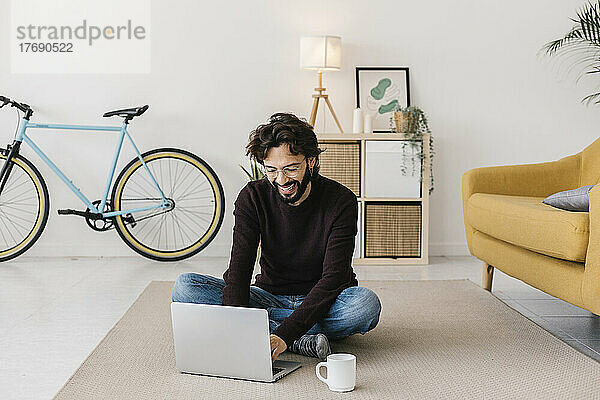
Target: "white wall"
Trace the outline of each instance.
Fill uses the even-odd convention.
[[[461,176],[467,169],[482,166],[549,161],[577,152],[598,137],[597,128],[600,118],[598,109],[582,105],[579,100],[597,86],[590,79],[576,88],[573,76],[564,77],[548,59],[537,55],[543,44],[566,33],[570,26],[569,18],[584,1],[422,1],[227,1],[213,2],[180,0],[168,2],[152,0],[152,74],[146,75],[11,75],[7,56],[9,13],[0,12],[0,93],[29,103],[36,109],[35,121],[74,123],[107,123],[100,117],[103,112],[120,107],[150,104],[150,111],[132,124],[131,130],[140,147],[176,146],[194,151],[214,166],[224,185],[227,199],[226,219],[216,241],[204,251],[204,255],[228,255],[231,243],[233,201],[246,179],[237,164],[245,164],[244,147],[249,131],[276,111],[288,111],[308,116],[316,74],[299,69],[299,36],[309,34],[335,34],[343,37],[343,71],[325,74],[325,83],[344,128],[349,131],[354,103],[354,66],[410,66],[411,101],[428,112],[436,145],[435,190],[431,197],[430,254],[467,254],[461,207]],[[52,212],[47,230],[30,255],[59,255],[132,254],[114,233],[94,233],[77,217],[57,217],[56,208],[80,208],[80,203],[29,149],[23,152],[40,167],[50,187]],[[87,134],[33,135],[90,198],[99,198],[113,148],[113,136]],[[14,124],[13,112],[0,110],[0,144],[10,142]],[[320,116],[317,131],[335,131],[332,121]],[[9,0],[0,0],[1,9],[7,10]],[[133,156],[127,151],[124,162]]]

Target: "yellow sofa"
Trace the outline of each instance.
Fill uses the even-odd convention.
[[[558,209],[540,202],[546,197],[554,193],[587,185],[595,185],[600,181],[600,138],[579,153],[551,162],[532,164],[478,168],[467,171],[463,176],[462,184],[463,210],[466,236],[470,253],[483,261],[483,288],[491,291],[494,267],[503,272],[545,292],[600,316],[600,185],[596,185],[591,191],[589,212],[571,212]]]

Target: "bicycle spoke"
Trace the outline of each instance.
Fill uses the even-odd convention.
[[[214,196],[204,196],[202,197],[197,197],[189,198],[189,197],[184,199],[185,201],[192,200],[199,200],[210,199],[210,203],[213,203],[214,201]],[[180,197],[180,201],[181,203],[181,199]]]
[[[168,164],[168,169],[169,175],[168,173],[169,179],[168,183],[169,181],[172,185],[172,181],[171,164],[171,160],[169,160],[171,159],[167,160]]]
[[[151,178],[147,175],[147,173],[144,168],[143,173],[143,175],[139,176],[143,181],[147,183],[150,188],[151,188],[152,192],[149,193],[155,192],[157,195],[160,194],[157,189]],[[156,181],[156,174],[157,173],[153,172],[152,173]]]
[[[33,203],[9,202],[4,202],[0,204],[0,206],[4,206],[9,207],[9,205],[14,204],[16,204],[24,206],[30,206],[35,207],[38,205]]]
[[[189,231],[194,232],[195,232],[194,229],[193,229],[182,219],[180,222],[187,228],[188,228]]]
[[[184,181],[183,176],[185,170],[188,169],[192,169],[186,164],[184,164],[180,166],[181,163],[177,163],[177,172],[176,172],[174,181],[172,186],[171,193],[171,194],[175,193],[176,190],[179,184],[179,182],[183,182]],[[181,168],[181,171],[179,171],[179,168]]]
[[[6,238],[4,234],[4,230],[6,229],[0,229],[0,235],[1,235],[3,239],[5,244],[6,244],[6,248],[8,248],[8,240],[7,242]]]
[[[0,195],[0,253],[3,253],[0,259],[12,258],[15,254],[11,254],[11,249],[27,249],[23,245],[25,241],[32,238],[31,233],[34,229],[39,228],[38,219],[42,217],[40,199],[41,194],[38,190],[37,182],[28,170],[23,168],[21,162],[14,162],[10,175]]]
[[[23,225],[21,225],[17,223],[11,219],[7,217],[7,221],[11,224],[14,229],[18,231],[19,229],[17,228],[24,228]],[[4,211],[0,211],[0,215],[1,214],[5,216],[6,216],[6,212]],[[19,233],[21,232],[16,232]]]
[[[175,168],[174,175],[175,179],[173,179],[170,189],[169,196],[171,197],[174,191],[175,183],[176,185],[176,180],[178,176],[178,171],[179,163],[175,163]]]
[[[144,191],[145,190],[139,183],[134,181],[132,184],[135,184],[138,188],[142,190],[142,191],[137,190],[131,187],[128,187],[128,191],[134,192],[137,196],[144,198],[145,197],[149,197],[149,193]]]
[[[187,193],[185,196],[181,196],[178,198],[182,199],[186,199],[189,196],[195,195],[206,191],[209,190],[210,190],[210,188],[206,188],[198,191],[192,192]],[[200,198],[210,198],[215,198],[212,196],[205,196]]]
[[[179,210],[186,210],[198,208],[204,209],[207,207],[205,206],[202,205],[198,206],[193,206],[183,207],[179,207]],[[208,212],[194,211],[194,213],[204,215],[213,215],[213,213],[212,212]]]
[[[197,176],[190,184],[186,189],[180,196],[181,198],[185,198],[186,196],[186,195],[190,194],[189,191],[192,186],[192,184],[200,178],[200,176]],[[203,181],[200,186],[197,187],[201,187],[204,183]]]
[[[182,229],[178,218],[176,218],[176,212],[170,214],[176,223],[179,228],[180,232],[180,235],[183,239],[183,235],[184,233],[188,241],[192,242],[192,240],[183,229]]]
[[[12,239],[15,243],[16,244],[19,242],[14,238],[12,230],[8,226],[4,221],[4,219],[0,219],[5,227],[6,232],[10,235]],[[1,214],[1,209],[0,212]]]
[[[154,243],[154,239],[161,233],[161,231],[160,227],[162,227],[162,220],[161,218],[161,223],[158,229],[157,228],[155,234],[150,241],[150,243]]]
[[[179,185],[184,183],[192,172],[194,172],[194,170],[191,166],[189,169],[190,169],[185,177],[181,179],[181,181]],[[174,189],[174,193],[176,189],[178,189],[177,185]]]
[[[4,195],[13,191],[26,184],[27,184],[27,175],[22,175],[18,178],[16,179],[24,179],[22,183],[15,185],[16,182],[11,182],[10,178],[13,178],[16,174],[12,173],[3,191]]]
[[[163,230],[162,228],[164,224],[166,215],[165,213],[161,218],[161,223],[158,230],[159,230],[159,237],[158,244],[157,248],[164,248],[159,244],[161,243],[160,240],[161,237],[163,232],[165,233],[165,240],[168,244],[168,239],[167,234],[168,230]]]
[[[27,223],[28,224],[32,223],[36,220],[32,221],[29,221],[29,220],[19,216],[15,214],[13,214],[9,212],[5,209],[1,211],[3,212],[2,213],[7,216],[11,216],[15,218],[19,219]]]
[[[2,204],[8,204],[20,202],[38,198],[36,197],[38,196],[33,196],[25,198],[18,197],[20,196],[27,195],[30,193],[24,192],[10,199],[5,202],[3,200]]]
[[[153,232],[153,229],[149,229],[146,234],[139,240],[144,243],[146,242],[146,238]],[[148,222],[151,221],[149,220],[145,220],[146,222],[145,226],[149,226]],[[138,231],[138,233],[141,233],[141,231]]]
[[[183,208],[181,208],[177,210],[179,211],[188,214],[188,215],[192,215],[207,222],[210,222],[210,219],[205,218],[207,217],[202,216],[202,213],[195,212],[187,210]],[[190,220],[195,223],[195,220],[193,219]]]

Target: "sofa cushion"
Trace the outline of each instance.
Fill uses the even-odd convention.
[[[562,259],[584,263],[589,239],[589,212],[573,212],[558,209],[542,203],[543,197],[531,197],[476,193],[471,195],[467,203],[466,216],[468,223],[478,230],[491,236],[504,241],[542,254]]]
[[[563,191],[550,195],[541,202],[560,209],[571,211],[589,211],[589,202],[590,192],[594,185],[587,185],[575,189]]]

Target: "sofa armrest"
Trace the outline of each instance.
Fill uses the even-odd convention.
[[[600,185],[595,185],[590,192],[589,215],[590,233],[583,278],[582,291],[583,303],[587,309],[600,316]]]
[[[502,194],[506,195],[540,197],[546,197],[557,192],[576,188],[580,186],[581,164],[581,152],[556,161],[533,164],[514,165],[476,168],[468,171],[463,175],[463,202],[467,201],[471,194],[477,193]]]

